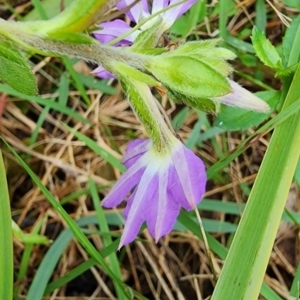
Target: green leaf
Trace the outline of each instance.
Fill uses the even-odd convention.
[[[5,41],[1,40],[0,43],[0,80],[7,84],[13,88],[17,91],[23,93],[27,95],[37,95],[37,86],[36,81],[34,75],[31,70],[24,57],[20,54],[18,50],[9,43]]]
[[[218,47],[217,46],[222,39],[209,39],[211,40],[206,40],[190,42],[182,45],[177,49],[164,55],[169,56],[188,56],[196,59],[208,65],[216,71],[226,77],[233,71],[232,67],[225,60],[232,60],[236,58],[236,54],[226,48]]]
[[[13,221],[12,220],[12,225],[13,235],[20,241],[26,244],[49,244],[50,242],[50,240],[46,237],[37,233],[24,233],[18,225],[18,224]]]
[[[300,293],[299,287],[300,277],[300,266],[299,262],[294,277],[291,289],[290,290],[290,295],[294,297],[290,299],[299,299]],[[295,297],[297,298],[294,298]]]
[[[97,40],[94,39],[85,34],[77,33],[64,32],[60,31],[61,32],[52,32],[47,35],[47,39],[56,41],[60,41],[65,43],[76,44],[94,44],[98,43]]]
[[[105,213],[102,207],[101,208],[100,200],[97,187],[95,183],[90,178],[89,180],[90,190],[93,202],[97,217],[98,223],[99,228],[101,233],[107,233],[107,235],[103,235],[102,239],[103,241],[104,246],[107,247],[113,243],[112,237],[108,234],[110,233],[108,224]],[[114,273],[120,280],[122,279],[122,275],[120,265],[118,259],[118,258],[115,252],[114,252],[109,255],[107,259],[111,268]],[[124,299],[127,297],[126,296],[122,289],[116,284],[115,283],[116,294],[117,292],[118,299]]]
[[[194,58],[184,56],[164,55],[159,57],[153,57],[151,63],[147,66],[149,71],[170,90],[188,97],[201,98],[208,98],[221,96],[230,92],[231,90],[229,83],[225,77],[205,63]]]
[[[251,53],[255,53],[253,46],[249,43],[242,40],[236,37],[230,36],[232,35],[226,35],[224,39],[227,44],[231,46],[244,52]],[[221,3],[223,2],[222,0]]]
[[[299,158],[295,172],[294,177],[294,179],[299,189],[300,187],[300,158]]]
[[[282,42],[283,56],[283,63],[284,67],[287,67],[291,65],[289,62],[297,62],[299,59],[298,51],[299,45],[299,41],[295,43],[295,38],[299,35],[296,33],[300,31],[300,16],[298,16],[298,17],[294,19],[290,26],[287,30]]]
[[[295,63],[297,64],[294,64],[290,66],[285,69],[281,70],[277,72],[276,71],[275,77],[287,77],[294,73],[295,73],[295,72],[297,68],[299,63]]]
[[[179,93],[174,92],[176,91],[168,90],[168,95],[172,101],[173,101],[177,103],[183,103],[189,106],[202,111],[209,113],[215,113],[218,111],[218,107],[215,102],[211,100],[203,98],[199,98],[189,97],[183,94],[183,95]]]
[[[13,247],[12,232],[11,221],[10,202],[4,163],[3,160],[1,150],[0,152],[0,189],[1,193],[0,202],[1,213],[0,224],[0,257],[1,255],[0,264],[0,299],[12,299],[13,293],[13,274],[14,270],[13,259]]]
[[[63,7],[64,8],[65,8],[71,4],[74,0],[64,0],[64,2],[63,3],[59,1],[53,0],[45,0],[41,2],[40,1],[40,5],[43,11],[43,12],[47,12],[47,17],[50,18],[54,17],[60,13]],[[28,13],[26,15],[24,18],[24,21],[28,21],[39,20],[41,19],[41,11],[40,7],[36,7],[33,9]]]
[[[220,276],[211,299],[213,300],[224,299],[257,299],[266,270],[281,218],[289,191],[293,176],[300,153],[300,140],[299,136],[300,126],[300,113],[294,111],[294,115],[286,120],[279,126],[275,130],[273,134],[266,153],[250,195],[244,212],[228,254]],[[299,100],[299,90],[300,68],[298,67],[283,106],[282,114]],[[241,266],[244,267],[241,273]]]
[[[231,65],[224,60],[220,59],[217,57],[209,57],[201,59],[201,61],[208,65],[222,75],[222,76],[227,77],[233,72],[233,69]],[[197,58],[193,54],[191,57]]]
[[[256,14],[255,23],[256,27],[263,32],[265,32],[267,21],[267,15],[265,1],[263,0],[258,0],[257,2],[256,0],[255,7]]]
[[[289,7],[295,8],[299,10],[300,8],[300,4],[299,0],[284,0],[283,3],[287,6],[291,6]]]
[[[170,53],[169,55],[172,54],[177,55],[181,54],[186,56],[193,55],[196,57],[201,58],[211,57],[226,60],[231,60],[235,58],[236,56],[233,52],[228,49],[221,47],[217,47],[217,46],[221,41],[221,39],[207,39],[209,40],[205,40],[189,42],[179,46],[176,50]]]
[[[87,87],[93,89],[98,90],[106,94],[110,95],[114,95],[117,93],[116,89],[111,86],[107,84],[107,80],[100,80],[97,78],[78,73],[77,75],[80,81]]]
[[[282,63],[281,58],[278,53],[276,49],[271,43],[265,36],[263,32],[261,31],[256,27],[254,27],[252,33],[252,37],[251,37],[254,49],[255,49],[256,54],[261,61],[267,66],[278,71],[282,70]]]
[[[229,131],[245,130],[253,126],[257,126],[266,119],[267,119],[276,106],[279,101],[280,97],[280,93],[275,91],[265,91],[256,93],[257,96],[269,104],[272,109],[268,112],[264,113],[260,112],[248,111],[237,107],[227,106],[222,106],[221,111],[218,115],[214,122],[214,125],[226,130]]]
[[[51,246],[45,255],[42,261],[38,267],[37,271],[29,289],[26,299],[30,300],[41,299],[47,284],[53,273],[56,265],[64,252],[67,246],[70,242],[75,235],[70,228],[69,228],[62,231]],[[84,217],[75,222],[81,227],[88,225],[94,224],[96,222],[92,222],[90,216]],[[115,250],[118,244],[118,240],[111,245]],[[100,253],[101,254],[104,252],[106,248]],[[97,260],[93,259],[95,265],[96,261]]]

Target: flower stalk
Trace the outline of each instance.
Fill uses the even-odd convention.
[[[166,124],[157,106],[155,97],[152,94],[149,87],[145,83],[135,80],[131,78],[129,79],[125,77],[125,74],[118,73],[122,76],[120,76],[123,88],[127,95],[132,108],[136,115],[144,126],[148,134],[153,141],[153,144],[157,151],[160,152],[169,145],[171,141],[175,138],[173,134]]]

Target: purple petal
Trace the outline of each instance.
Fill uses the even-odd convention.
[[[128,199],[126,203],[126,206],[123,212],[123,213],[125,220],[127,220],[129,212],[133,202],[136,192],[136,187],[135,189]]]
[[[166,11],[163,16],[164,24],[168,25],[168,28],[172,26],[172,25],[176,20],[178,18],[188,10],[197,0],[190,0],[186,2]],[[169,5],[172,5],[177,3],[181,1],[182,0],[171,0]]]
[[[174,166],[173,165],[171,169],[170,167],[169,176],[168,193],[172,195],[173,198],[176,203],[184,208],[184,209],[189,210],[191,209],[190,204],[186,201],[186,197],[180,181]]]
[[[268,112],[270,109],[269,105],[265,102],[247,90],[245,89],[237,83],[231,80],[229,80],[229,82],[233,91],[233,92],[227,94],[223,96],[213,98],[213,100],[218,101],[224,104],[231,106],[239,107],[245,109],[262,112]]]
[[[169,1],[170,0],[153,0],[152,9],[152,14],[153,14],[157,12],[162,10],[163,9],[168,5]]]
[[[187,202],[189,205],[189,209],[194,209],[199,202],[200,202],[205,191],[206,183],[206,177],[205,166],[201,159],[198,157],[190,150],[180,143],[172,153],[172,158],[176,172],[184,194],[185,198],[180,200],[180,204],[187,209]],[[180,192],[180,186],[176,187],[175,193]],[[184,206],[184,201],[188,201],[186,202]],[[176,199],[179,200],[179,198]]]
[[[128,144],[127,149],[123,157],[123,164],[128,168],[130,168],[140,156],[150,149],[152,144],[151,141],[152,140],[140,139],[136,139]]]
[[[149,232],[152,237],[155,238],[155,228],[157,219],[158,207],[158,181],[159,183],[158,176],[157,177],[157,185],[155,189],[156,190],[153,190],[151,205],[148,206],[145,215],[145,221],[146,221]]]
[[[180,206],[174,199],[171,193],[168,192],[169,176],[169,167],[164,171],[160,170],[159,174],[158,189],[155,193],[153,198],[155,199],[150,206],[146,215],[146,219],[149,231],[152,237],[154,237],[156,242],[163,236],[170,232],[174,226],[175,222],[180,210]]]
[[[178,18],[190,9],[192,5],[193,5],[198,1],[196,0],[190,0],[184,3],[185,4],[180,5],[180,9],[178,13],[177,18]]]
[[[139,183],[131,201],[126,204],[130,206],[129,207],[127,217],[123,233],[121,239],[120,243],[119,248],[133,241],[137,235],[139,231],[141,226],[145,220],[145,216],[147,215],[149,208],[152,204],[153,200],[153,194],[157,188],[158,182],[157,169],[148,166],[145,171]]]
[[[175,223],[180,211],[180,205],[174,201],[174,199],[168,195],[166,199],[160,203],[164,208],[164,210],[159,210],[158,212],[156,229],[155,236],[152,237],[154,237],[156,242],[163,236],[171,232],[175,224]]]
[[[149,13],[147,0],[141,0],[141,1],[137,3],[128,11],[126,13],[130,20],[136,23],[138,23],[140,19],[149,16]],[[125,8],[134,2],[134,0],[121,0],[118,4],[117,6],[118,10],[121,10]]]
[[[102,29],[93,32],[94,35],[101,43],[106,44],[110,42],[121,35],[122,35],[129,31],[131,28],[127,23],[122,20],[117,19],[117,20],[102,23],[98,26]],[[135,40],[139,33],[140,32],[135,32],[129,35],[124,39],[115,44],[115,46],[120,46],[124,45],[126,46],[131,45],[134,40]]]
[[[106,70],[101,66],[98,66],[96,69],[91,72],[92,73],[101,78],[106,79],[116,78],[115,76]]]
[[[109,208],[114,207],[121,203],[129,193],[137,184],[142,177],[143,173],[144,173],[145,167],[148,163],[147,157],[145,156],[139,159],[134,165],[123,174],[121,176],[109,193],[102,202],[102,206]]]

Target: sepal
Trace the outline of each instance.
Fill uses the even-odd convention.
[[[166,55],[162,55],[149,59],[148,64],[145,66],[148,71],[164,85],[170,90],[175,91],[173,92],[195,98],[209,98],[222,96],[231,92],[231,88],[226,77],[204,62],[192,57],[184,56]]]
[[[202,111],[208,113],[217,114],[219,110],[219,103],[213,101],[209,99],[188,97],[185,95],[180,94],[175,92],[171,90],[168,90],[168,95],[171,100],[177,103],[183,103],[191,107]]]
[[[161,83],[156,80],[151,76],[144,73],[123,63],[116,61],[112,63],[112,67],[115,74],[119,75],[122,78],[127,78],[128,80],[133,79],[144,83],[150,86],[161,86]]]
[[[235,53],[234,53],[228,49],[222,47],[218,47],[218,45],[221,41],[221,39],[207,39],[209,40],[204,40],[198,41],[188,42],[181,45],[175,50],[173,52],[174,55],[178,55],[193,56],[201,59],[202,58],[208,58],[206,57],[216,58],[224,60],[232,60],[236,58],[236,57]]]
[[[47,40],[52,40],[57,42],[61,42],[71,44],[98,44],[98,42],[94,39],[85,34],[77,33],[72,33],[66,32],[60,31],[62,32],[53,32],[47,35]]]
[[[161,149],[163,143],[163,131],[166,126],[161,116],[156,104],[156,100],[152,94],[150,89],[146,83],[140,80],[142,78],[136,79],[137,73],[132,72],[130,69],[128,75],[128,66],[122,63],[118,63],[114,66],[118,72],[117,74],[120,80],[120,82],[124,91],[127,96],[133,110],[138,118],[144,126],[148,134],[151,138],[156,149]],[[141,77],[145,80],[154,80],[149,76],[145,74],[141,73]],[[133,76],[129,75],[133,74]]]

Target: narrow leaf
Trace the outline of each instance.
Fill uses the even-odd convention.
[[[13,270],[14,272],[13,263],[13,249],[12,232],[11,221],[10,202],[6,178],[5,168],[3,160],[1,150],[0,153],[0,189],[1,193],[0,202],[1,215],[0,220],[0,277],[0,299],[12,299],[13,295]]]
[[[294,179],[299,189],[300,187],[300,158],[299,158],[295,172],[294,177]]]
[[[283,39],[282,47],[283,51],[283,61],[284,67],[288,67],[296,62],[298,62],[299,56],[298,51],[299,47],[299,43],[300,41],[295,41],[295,40],[299,35],[300,34],[296,34],[300,31],[300,16],[298,16],[298,17],[294,19],[290,26],[287,30],[285,35]]]
[[[256,27],[254,27],[252,33],[252,41],[256,54],[261,61],[267,66],[278,71],[282,70],[282,65],[281,58],[278,53],[276,49],[266,37],[262,31],[261,31]]]

